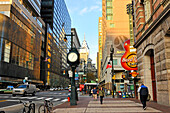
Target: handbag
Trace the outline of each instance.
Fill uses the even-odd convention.
[[[148,94],[147,101],[150,101],[151,96],[152,95]]]

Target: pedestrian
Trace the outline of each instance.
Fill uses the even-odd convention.
[[[100,99],[100,103],[103,104],[103,98],[105,93],[102,87],[101,86],[99,93]]]
[[[91,89],[91,94],[93,99],[93,89]]]
[[[143,105],[143,109],[146,110],[146,103],[149,92],[147,87],[143,84],[141,84],[141,85],[138,89],[138,93],[140,93],[140,100]]]
[[[94,87],[93,92],[94,101],[95,100],[97,100],[97,91],[96,87]]]

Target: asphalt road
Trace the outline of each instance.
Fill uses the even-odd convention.
[[[35,96],[29,95],[28,95],[24,97],[20,95],[18,95],[14,97],[13,98],[12,94],[0,94],[0,111],[5,111],[5,113],[20,113],[22,111],[23,107],[24,107],[22,103],[20,103],[20,100],[26,102],[32,101],[36,105],[35,107],[36,113],[38,112],[38,108],[42,103],[43,105],[45,98],[46,100],[50,100],[52,101],[54,106],[55,106],[67,101],[68,93],[69,93],[68,90],[64,90],[60,91],[51,91],[37,92]]]

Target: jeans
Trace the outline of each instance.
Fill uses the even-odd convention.
[[[103,101],[103,97],[105,96],[100,96],[100,102],[102,105]]]
[[[143,108],[147,107],[146,106],[147,95],[140,95],[140,99],[142,104],[143,104]]]

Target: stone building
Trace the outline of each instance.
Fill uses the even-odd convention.
[[[135,8],[134,12],[136,13],[136,41],[134,45],[137,49],[138,69],[139,75],[141,79],[139,83],[144,83],[149,88],[149,92],[151,95],[151,100],[156,101],[160,104],[169,105],[170,105],[170,52],[170,16],[169,18],[170,10],[170,4],[169,0],[133,0]]]

